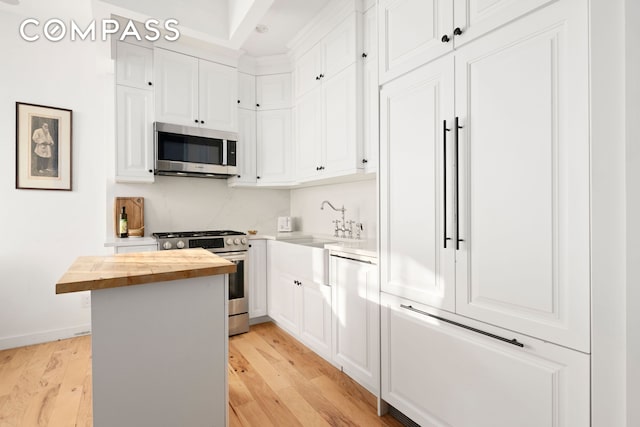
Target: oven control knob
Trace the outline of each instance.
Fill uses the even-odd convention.
[[[234,243],[235,245],[239,245],[240,244],[240,240],[239,238],[235,238]]]
[[[181,240],[177,242],[176,246],[179,250],[180,249],[184,248],[185,244],[182,240]]]
[[[172,246],[171,242],[167,241],[166,243],[165,241],[163,245],[162,245],[165,250],[168,250],[172,248]]]
[[[247,244],[247,240],[246,238],[242,238],[241,241],[242,244],[245,245]]]
[[[232,245],[233,244],[233,240],[232,238],[228,238],[226,242],[228,245]]]

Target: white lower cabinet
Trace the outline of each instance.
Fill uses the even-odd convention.
[[[590,426],[590,383],[589,379],[590,357],[586,354],[438,310],[390,295],[381,293],[381,350],[382,363],[381,394],[383,399],[422,426],[485,427],[541,427],[545,426],[572,427]],[[436,315],[496,335],[490,336],[447,323],[428,314]],[[496,336],[519,342],[523,347],[499,340]]]
[[[249,284],[249,317],[254,318],[267,315],[267,260],[266,255],[267,247],[266,240],[250,240],[248,252]]]
[[[330,282],[333,293],[332,305],[333,315],[333,327],[332,331],[333,341],[333,362],[347,374],[374,394],[379,394],[380,349],[379,290],[376,260],[372,258],[347,254],[332,253],[330,257]]]
[[[268,286],[268,315],[281,327],[325,359],[331,361],[331,288],[328,284],[327,275],[327,250],[277,241],[269,241],[267,254]]]
[[[331,287],[325,284],[321,284],[308,279],[300,280],[297,305],[300,309],[299,317],[300,327],[300,338],[302,342],[327,360],[331,359],[332,338],[331,331],[332,312],[331,299]]]

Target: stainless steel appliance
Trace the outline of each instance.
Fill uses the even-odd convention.
[[[241,232],[226,230],[218,231],[180,232],[165,232],[151,234],[158,240],[158,250],[168,250],[188,248],[204,248],[236,264],[237,272],[228,275],[229,295],[229,336],[249,331],[249,317],[248,310],[249,306],[247,256],[248,246],[247,235]]]
[[[155,174],[162,175],[190,176],[214,178],[227,178],[237,174],[237,157],[236,150],[238,137],[236,133],[155,122],[154,126],[155,142]]]

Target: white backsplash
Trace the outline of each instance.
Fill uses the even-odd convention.
[[[348,183],[324,185],[291,190],[291,215],[294,219],[296,230],[314,234],[333,234],[334,227],[332,220],[341,219],[341,213],[337,212],[326,206],[324,210],[319,210],[323,200],[328,200],[337,208],[345,207],[345,219],[363,223],[364,228],[362,239],[375,239],[377,234],[377,213],[376,209],[377,203],[377,190],[376,181],[374,177],[368,180]]]
[[[239,188],[228,188],[226,180],[182,177],[156,176],[156,182],[152,184],[134,184],[112,183],[108,186],[108,203],[113,206],[114,197],[144,197],[145,211],[145,236],[155,232],[213,230],[230,229],[240,231],[255,229],[261,234],[272,234],[276,232],[277,216],[289,215],[290,203],[289,190],[278,190]],[[109,237],[113,235],[113,216],[108,216],[106,229]]]

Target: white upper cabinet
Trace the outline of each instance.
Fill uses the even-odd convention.
[[[149,48],[118,42],[116,46],[116,161],[115,181],[120,182],[141,182],[150,183],[154,182],[153,120],[153,51]]]
[[[318,44],[308,51],[305,54],[295,61],[294,68],[295,96],[299,98],[320,85],[320,77],[322,66],[322,48],[319,42]]]
[[[322,49],[323,65],[320,75],[321,79],[330,79],[342,70],[355,62],[357,53],[357,32],[361,27],[361,23],[357,22],[361,19],[361,13],[354,13],[348,17],[328,34],[321,42]]]
[[[276,109],[292,108],[292,98],[291,73],[284,73],[282,74],[264,75],[256,77],[256,108],[261,111]]]
[[[291,117],[291,109],[285,109],[283,110],[274,110],[257,112],[257,183],[260,185],[265,184],[287,184],[291,182],[292,158]]]
[[[457,255],[457,313],[586,352],[590,349],[590,297],[589,204],[590,158],[589,131],[587,7],[581,0],[568,0],[554,4],[520,20],[517,25],[506,26],[456,51],[456,109],[461,121],[460,140],[460,250]]]
[[[448,52],[453,49],[453,0],[380,0],[378,6],[379,50],[379,64],[380,82],[386,82]]]
[[[302,181],[344,175],[356,172],[362,168],[362,132],[357,132],[363,122],[357,114],[360,94],[357,87],[357,68],[355,63],[326,81],[322,82],[321,87],[309,93],[298,100],[296,108],[296,178]]]
[[[238,111],[238,130],[237,153],[237,173],[236,177],[231,179],[229,184],[255,184],[257,175],[257,158],[256,111],[240,108]]]
[[[372,7],[365,13],[363,26],[364,34],[363,52],[362,55],[364,65],[363,70],[363,132],[362,136],[363,142],[363,150],[362,161],[366,173],[376,172],[378,168],[379,130],[379,93],[378,72],[377,49],[378,40],[377,37],[377,8]]]
[[[321,105],[321,90],[318,88],[298,100],[295,111],[295,129],[296,177],[297,179],[313,177],[319,174],[319,168],[322,161],[323,152],[322,141],[322,131],[323,127]]]
[[[191,126],[199,126],[198,107],[199,102],[198,91],[198,58],[162,49],[154,49],[155,65],[154,69],[155,81],[156,121]]]
[[[319,86],[320,82],[328,80],[356,61],[359,40],[357,36],[360,26],[361,15],[357,13],[351,14],[312,48],[295,61],[294,69],[295,97],[300,97]]]
[[[356,65],[354,64],[322,84],[322,109],[324,135],[323,139],[324,153],[321,172],[325,175],[339,175],[351,172],[355,172],[357,168],[361,168],[361,134],[357,131],[361,123],[360,119],[357,114],[358,96],[362,94],[357,89]]]
[[[445,194],[445,167],[450,158],[445,158],[445,136],[448,149],[452,147],[453,137],[444,131],[444,121],[448,120],[446,127],[452,128],[454,97],[454,64],[452,56],[427,65],[403,77],[384,86],[381,92],[381,139],[380,188],[381,290],[399,296],[450,311],[455,311],[455,269],[453,243],[444,239],[453,236],[451,194]]]
[[[353,12],[341,21],[308,51],[295,62],[294,78],[296,87],[295,127],[296,145],[296,179],[301,182],[350,175],[363,171],[365,162],[363,156],[363,105],[362,72],[366,56],[362,56],[362,33],[363,20],[360,12]]]
[[[454,23],[453,27],[455,47],[462,45],[525,14],[545,5],[558,0],[454,0]]]
[[[153,52],[151,49],[118,41],[116,45],[116,84],[145,89],[152,89],[153,83]]]
[[[237,72],[234,68],[174,52],[162,49],[155,49],[156,113],[157,121],[190,126],[197,126],[233,132],[237,131]]]
[[[238,73],[238,98],[237,103],[238,107],[245,109],[256,110],[256,77],[252,75],[244,73]]]
[[[199,64],[199,119],[201,127],[234,132],[237,132],[237,71],[235,68],[200,59]]]
[[[386,82],[439,57],[444,54],[512,21],[540,7],[558,0],[379,0],[379,43],[380,55],[379,60],[380,82]]]
[[[153,91],[121,85],[116,85],[116,126],[117,130],[116,153],[116,182],[143,182],[150,183],[154,182],[153,119]]]

